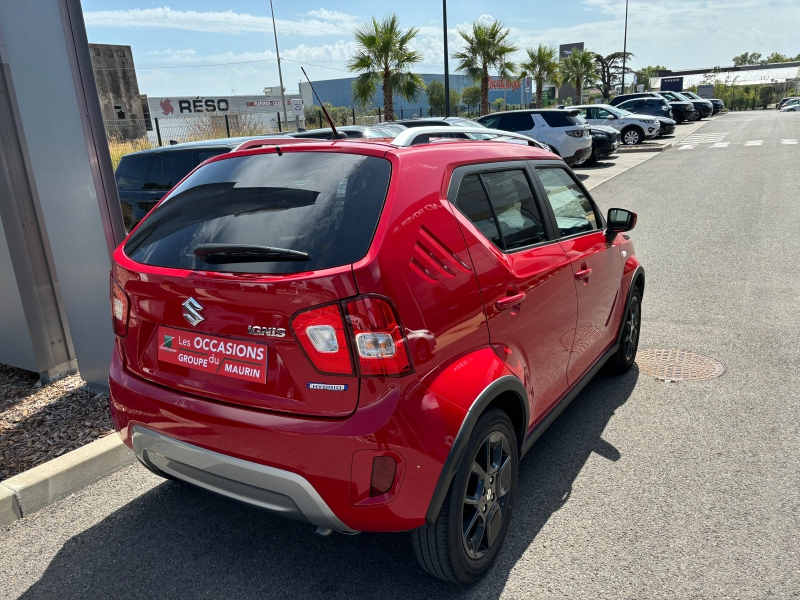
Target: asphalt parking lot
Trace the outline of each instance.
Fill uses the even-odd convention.
[[[548,430],[520,465],[518,503],[503,552],[487,577],[469,589],[453,586],[425,575],[414,560],[407,534],[314,535],[312,526],[284,520],[175,482],[164,482],[135,465],[39,512],[0,530],[0,596],[9,598],[150,597],[425,598],[789,598],[800,596],[800,453],[798,395],[800,356],[800,241],[795,231],[800,212],[797,199],[800,117],[773,110],[727,114],[687,134],[696,136],[592,187],[594,196],[604,210],[615,205],[639,212],[638,226],[630,235],[647,270],[640,349],[686,349],[713,357],[725,364],[725,375],[709,381],[668,383],[632,371],[623,377],[597,376]],[[689,137],[678,127],[676,141]]]

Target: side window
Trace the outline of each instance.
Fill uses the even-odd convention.
[[[533,128],[533,122],[530,113],[506,113],[501,116],[500,121],[499,128],[505,131],[517,132],[528,131]]]
[[[509,251],[539,243],[546,240],[541,214],[534,198],[527,178],[521,169],[466,176],[462,181],[456,203],[457,208],[469,218],[484,235],[488,239],[501,250]]]
[[[195,165],[198,165],[208,159],[218,155],[227,153],[229,150],[221,149],[212,149],[214,150],[199,151],[196,157],[195,161]]]
[[[157,156],[151,172],[150,177],[145,189],[156,190],[169,190],[173,187],[191,171],[193,167],[193,153],[189,152],[163,152]]]
[[[618,108],[628,111],[631,111],[633,108],[634,101],[627,101],[618,105]]]
[[[635,100],[633,104],[633,109],[641,109],[645,107],[646,101],[644,100]]]
[[[596,116],[593,118],[602,119],[606,119],[608,118],[610,114],[607,110],[601,109],[596,109]]]
[[[522,170],[510,170],[506,171],[486,173],[481,176],[488,191],[505,246],[506,251],[525,247],[545,241],[546,237],[540,212],[534,198],[527,178]]]
[[[498,248],[503,248],[499,233],[494,216],[482,184],[478,175],[469,175],[461,181],[456,202],[457,207],[466,217],[470,219],[483,234],[488,239]]]
[[[116,170],[115,175],[119,191],[137,191],[143,189],[148,179],[153,163],[154,154],[144,154],[142,155],[126,156],[122,158]]]
[[[497,128],[500,121],[500,115],[492,115],[486,117],[479,120],[480,123],[488,128]]]
[[[572,177],[563,169],[555,167],[551,168],[542,167],[535,169],[545,189],[548,200],[553,210],[561,237],[565,237],[579,233],[595,230],[599,228],[598,220],[593,205]]]

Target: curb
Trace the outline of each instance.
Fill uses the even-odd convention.
[[[664,142],[666,143],[652,144],[643,144],[632,146],[627,146],[621,145],[618,149],[619,153],[653,152],[661,152],[673,146],[675,142]]]
[[[16,520],[27,516],[92,484],[135,461],[135,457],[116,433],[107,436],[10,478],[0,482],[0,526],[6,525]]]

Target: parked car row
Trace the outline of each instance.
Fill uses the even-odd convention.
[[[789,96],[791,97],[786,97],[781,99],[780,101],[776,103],[776,109],[781,110],[786,104],[790,103],[790,101],[800,100],[800,97],[796,96]]]
[[[694,121],[712,116],[724,109],[724,101],[717,99],[704,99],[691,92],[682,92],[661,91],[657,92],[642,92],[619,95],[611,99],[610,104],[639,114],[663,115],[673,119],[678,123],[685,121]]]
[[[410,532],[411,547],[425,572],[451,582],[469,584],[481,578],[495,563],[514,518],[520,459],[601,368],[620,375],[633,367],[638,348],[646,274],[628,234],[638,221],[635,213],[616,207],[603,214],[584,186],[563,161],[520,133],[450,124],[405,128],[387,141],[371,129],[342,128],[348,139],[252,138],[230,151],[240,140],[215,141],[214,155],[173,188],[114,252],[110,285],[114,335],[109,381],[111,414],[116,431],[144,467],[153,472],[309,525],[309,533]],[[501,113],[493,123],[552,140],[571,162],[588,159],[594,130],[617,129],[591,125],[574,109]],[[158,160],[164,187],[183,176],[164,174],[165,160],[191,166],[201,159],[201,146],[184,144],[125,157],[120,176],[148,182]]]

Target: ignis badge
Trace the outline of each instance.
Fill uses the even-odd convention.
[[[283,328],[266,327],[252,326],[248,326],[247,333],[251,335],[256,335],[274,337],[285,337],[287,331]]]

